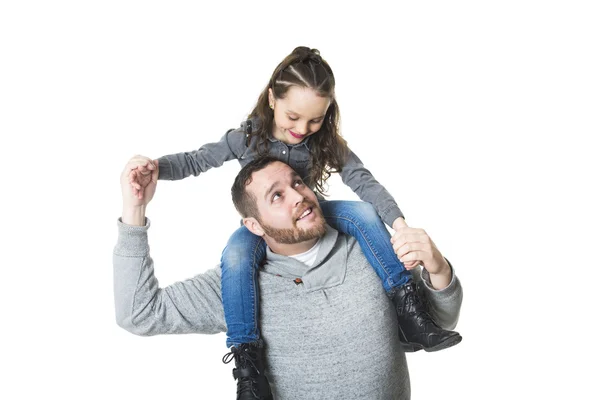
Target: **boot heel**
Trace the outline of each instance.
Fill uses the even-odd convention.
[[[422,349],[422,347],[418,346],[410,345],[412,344],[402,343],[401,341],[400,345],[404,352],[414,352],[418,351]]]

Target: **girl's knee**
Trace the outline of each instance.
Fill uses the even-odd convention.
[[[354,219],[367,223],[371,223],[378,222],[380,218],[376,210],[373,205],[367,202],[357,201],[351,204],[349,211]]]
[[[234,245],[237,243],[244,243],[250,241],[251,241],[257,237],[248,230],[245,226],[242,226],[236,230],[230,237],[227,245]]]
[[[243,234],[238,237],[234,234],[230,239],[222,254],[221,260],[222,268],[230,271],[234,271],[239,269],[243,270],[261,262],[264,258],[266,253],[265,246],[263,239],[248,232],[250,236]]]
[[[239,246],[235,246],[235,244],[228,244],[224,250],[222,254],[221,261],[221,269],[228,271],[236,271],[242,268],[251,262],[250,251]]]
[[[355,202],[355,207],[362,213],[369,216],[378,216],[377,212],[373,205],[372,204],[367,202],[359,201],[360,202]]]

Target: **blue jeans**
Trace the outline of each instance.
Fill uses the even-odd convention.
[[[266,255],[266,244],[262,238],[251,233],[246,227],[242,225],[230,238],[222,254],[221,262],[222,274],[222,296],[227,327],[227,347],[236,346],[242,343],[256,342],[260,337],[257,318],[259,302],[257,286],[257,272]],[[327,223],[332,227],[339,231],[355,237],[367,259],[381,280],[384,288],[387,292],[410,281],[412,277],[394,252],[390,240],[390,235],[384,224],[371,204],[359,201],[320,201],[320,205]]]

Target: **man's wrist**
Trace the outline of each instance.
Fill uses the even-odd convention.
[[[135,226],[145,226],[145,213],[146,205],[140,206],[124,206],[122,214],[122,222],[125,224]]]

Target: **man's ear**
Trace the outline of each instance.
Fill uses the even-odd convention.
[[[243,218],[243,223],[249,231],[256,235],[261,237],[265,235],[265,233],[260,224],[255,218],[251,217],[246,217],[248,218]]]

